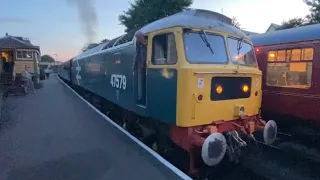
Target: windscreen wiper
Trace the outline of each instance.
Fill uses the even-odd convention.
[[[239,56],[240,51],[242,48],[243,42],[243,38],[242,38],[238,40],[237,43],[237,52]]]
[[[210,43],[209,44],[208,38],[204,30],[202,28],[200,36],[201,37],[203,41],[210,50],[212,53],[213,54],[214,54],[213,50]]]

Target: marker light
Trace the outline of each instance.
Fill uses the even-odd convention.
[[[242,88],[243,92],[245,92],[245,93],[249,91],[249,89],[248,85],[243,85]]]
[[[201,94],[199,96],[198,94],[198,98],[197,96],[199,102],[203,100],[203,95]]]
[[[258,48],[256,48],[256,52],[260,52],[260,49]]]
[[[221,94],[223,91],[223,89],[221,85],[218,85],[216,88],[216,92],[219,94]]]

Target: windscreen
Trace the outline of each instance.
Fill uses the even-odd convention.
[[[222,36],[214,34],[211,34],[199,31],[200,32],[185,32],[184,35],[184,43],[186,55],[187,60],[191,63],[209,63],[222,64],[226,64],[228,63],[228,59],[226,49],[224,38]]]
[[[240,39],[230,38],[229,36],[228,40],[228,44],[231,58],[231,61],[235,64],[248,66],[255,67],[257,66],[256,58],[254,52],[252,45],[251,45],[245,41]]]

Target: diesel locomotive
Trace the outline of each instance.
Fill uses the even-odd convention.
[[[189,154],[188,169],[191,174],[196,172],[201,165],[214,166],[220,163],[225,157],[231,160],[237,160],[242,148],[250,144],[251,140],[256,140],[256,133],[261,133],[265,144],[271,144],[276,139],[277,131],[277,125],[273,120],[265,121],[260,117],[261,100],[262,96],[261,83],[262,73],[258,68],[254,49],[250,40],[243,32],[232,25],[231,19],[221,14],[206,10],[196,9],[183,12],[152,22],[137,30],[118,37],[85,52],[62,64],[59,70],[59,76],[77,90],[82,92],[115,121],[142,140],[149,143],[155,150],[163,149],[171,144],[182,149]]]

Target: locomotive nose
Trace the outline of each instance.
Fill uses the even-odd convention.
[[[202,149],[201,155],[203,160],[205,164],[209,166],[213,166],[221,162],[226,153],[227,145],[225,137],[220,133],[212,133],[211,135],[206,138],[203,144]]]

